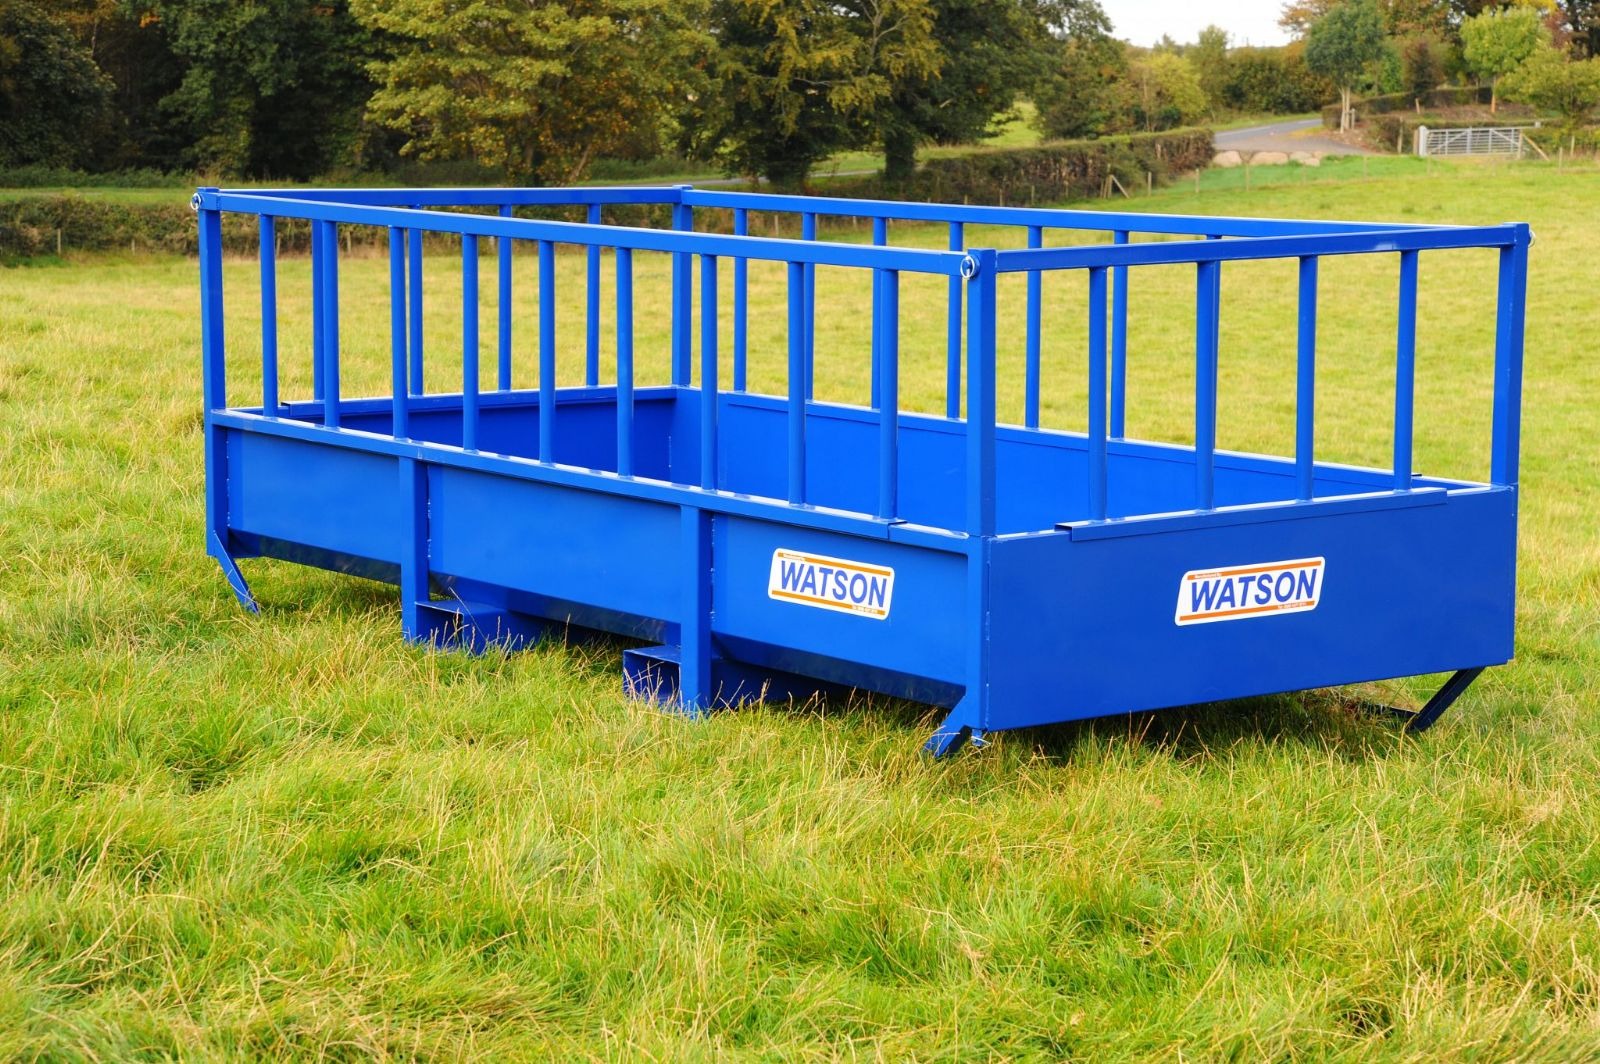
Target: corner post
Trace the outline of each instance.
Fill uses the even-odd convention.
[[[191,202],[198,216],[198,244],[200,279],[204,460],[206,476],[205,512],[207,552],[218,561],[241,606],[254,613],[259,610],[230,550],[226,517],[228,480],[226,442],[213,414],[227,407],[221,232],[220,212],[212,203],[217,189],[208,187],[197,190]]]
[[[1520,458],[1520,432],[1528,255],[1533,233],[1526,224],[1516,225],[1513,242],[1501,249],[1499,257],[1491,482],[1497,485],[1515,486],[1518,482]]]

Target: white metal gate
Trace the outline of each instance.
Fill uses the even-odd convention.
[[[1438,129],[1421,126],[1416,131],[1416,154],[1420,156],[1475,155],[1510,155],[1521,156],[1525,150],[1523,130],[1519,127],[1481,127]]]

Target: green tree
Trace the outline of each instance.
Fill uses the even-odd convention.
[[[1310,26],[1305,49],[1305,60],[1312,71],[1327,77],[1338,84],[1341,101],[1341,132],[1351,128],[1351,98],[1353,85],[1371,63],[1384,55],[1385,39],[1381,18],[1375,0],[1348,0],[1330,10]]]
[[[148,166],[166,169],[177,168],[192,137],[181,117],[161,103],[179,88],[184,78],[184,62],[171,52],[167,26],[147,4],[137,6],[128,0],[49,0],[53,13],[69,27],[113,86],[106,140],[95,162],[108,168]]]
[[[1507,98],[1528,103],[1537,108],[1558,113],[1567,128],[1573,129],[1584,124],[1600,104],[1600,58],[1571,61],[1554,48],[1546,46],[1538,49],[1517,69],[1504,78],[1504,91]]]
[[[1098,135],[1112,130],[1118,122],[1119,106],[1118,87],[1128,70],[1127,47],[1108,33],[1075,32],[1062,37],[1052,60],[1053,70],[1035,91],[1036,125],[1045,137],[1070,139]]]
[[[913,170],[916,148],[924,142],[957,143],[974,141],[995,130],[997,118],[1009,115],[1018,95],[1035,91],[1053,72],[1062,42],[1065,38],[1109,35],[1110,26],[1097,0],[932,0],[932,36],[940,54],[937,70],[912,69],[893,81],[893,88],[872,118],[885,151],[885,176],[892,181],[906,179]]]
[[[1179,127],[1200,120],[1207,108],[1207,100],[1193,66],[1187,59],[1174,53],[1162,51],[1133,59],[1129,64],[1127,76],[1121,84],[1124,114],[1122,126],[1147,131],[1157,131]]]
[[[183,68],[182,82],[159,103],[183,146],[178,164],[258,177],[310,178],[345,160],[359,132],[363,105],[374,87],[365,68],[374,48],[372,38],[353,18],[344,0],[312,4],[299,0],[254,0],[250,4],[225,0],[156,0],[141,5],[141,20],[162,26],[168,46]]]
[[[1405,41],[1401,49],[1401,72],[1402,90],[1420,106],[1421,99],[1443,81],[1444,75],[1440,44],[1430,37],[1418,35]]]
[[[367,107],[374,120],[406,135],[402,152],[425,159],[470,159],[519,181],[572,181],[581,178],[591,161],[624,145],[636,128],[663,121],[704,84],[697,70],[713,44],[702,28],[708,6],[699,0],[352,0],[352,10],[361,23],[393,40],[393,55],[370,65],[380,84]]]
[[[1304,46],[1301,41],[1288,46],[1275,48],[1238,48],[1230,56],[1229,79],[1222,96],[1227,106],[1240,111],[1295,114],[1318,109],[1337,95],[1337,87],[1309,70],[1304,59]]]
[[[1469,68],[1479,77],[1489,79],[1491,86],[1491,115],[1497,112],[1499,80],[1515,70],[1542,46],[1548,44],[1548,32],[1538,11],[1532,8],[1519,6],[1489,10],[1466,20],[1461,27],[1464,58]]]
[[[1217,107],[1222,104],[1229,77],[1229,37],[1226,31],[1216,25],[1209,25],[1199,32],[1197,43],[1187,51],[1187,58],[1193,63],[1201,87],[1210,106]]]
[[[111,84],[65,24],[29,0],[0,0],[0,165],[37,164],[80,167],[89,161],[102,138]]]
[[[935,7],[929,0],[713,0],[710,23],[718,44],[709,73],[719,92],[699,101],[684,124],[684,144],[693,155],[719,157],[731,172],[761,176],[784,188],[803,184],[813,166],[840,149],[869,144],[879,137],[875,120],[891,109],[896,86],[931,80],[938,74],[944,57],[934,35]],[[918,132],[912,121],[890,134],[901,157],[909,140],[913,156]]]

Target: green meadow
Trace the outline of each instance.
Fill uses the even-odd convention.
[[[1600,168],[1351,162],[1208,176],[1111,207],[1183,213],[1478,223],[1527,220],[1534,228],[1527,334],[1517,661],[1487,673],[1432,731],[1416,738],[1351,708],[1357,698],[1417,705],[1438,678],[1195,707],[1010,734],[937,763],[920,753],[938,713],[881,699],[747,708],[694,723],[621,696],[619,646],[556,646],[478,657],[405,645],[394,588],[272,561],[245,562],[263,613],[243,614],[204,548],[196,263],[175,257],[67,257],[0,270],[0,1058],[68,1060],[294,1058],[688,1058],[1600,1060],[1600,269]],[[1492,252],[1438,252],[1421,256],[1416,468],[1481,479],[1488,471],[1494,296]],[[1318,456],[1387,468],[1393,395],[1395,255],[1323,263]],[[1233,264],[1223,269],[1220,445],[1291,454],[1294,426],[1294,263]],[[1129,434],[1189,442],[1193,415],[1194,270],[1135,270],[1130,305]],[[860,273],[822,269],[818,281],[818,389],[822,399],[863,400],[871,287]],[[341,263],[346,392],[388,393],[387,257],[358,249]],[[1044,423],[1078,429],[1086,422],[1084,278],[1046,279]],[[903,404],[943,409],[944,281],[906,277],[902,292]],[[461,259],[443,249],[427,259],[429,389],[460,388]],[[226,262],[231,400],[259,402],[259,310],[254,259]],[[751,266],[751,388],[784,390],[784,275]],[[286,257],[280,275],[284,396],[310,393],[308,264]],[[666,376],[667,263],[637,257],[640,381]],[[1001,284],[1001,416],[1021,416],[1023,280]],[[582,258],[559,255],[561,381],[582,380]],[[531,256],[518,257],[513,315],[516,384],[535,380],[537,309]],[[484,386],[495,362],[494,259],[481,260]],[[897,242],[942,247],[943,230],[896,226]],[[969,242],[1013,247],[1018,235],[972,227]],[[608,256],[603,351],[613,351]]]

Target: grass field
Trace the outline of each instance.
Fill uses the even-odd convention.
[[[68,1059],[295,1057],[721,1057],[1600,1060],[1600,417],[1600,170],[1411,167],[1318,184],[1157,193],[1139,206],[1181,212],[1535,224],[1528,338],[1518,662],[1489,672],[1435,730],[1415,741],[1319,692],[1019,733],[937,764],[918,753],[935,717],[897,703],[749,709],[693,725],[620,697],[617,649],[542,648],[508,657],[431,653],[402,644],[393,589],[273,562],[246,563],[265,611],[245,617],[203,549],[195,269],[192,260],[106,257],[0,271],[0,980],[0,1057]],[[1493,286],[1486,256],[1452,252],[1422,256],[1418,468],[1481,477],[1487,464]],[[1329,458],[1387,462],[1394,261],[1326,263],[1319,437]],[[1285,452],[1292,433],[1292,265],[1225,269],[1221,443]],[[1192,273],[1156,270],[1133,281],[1130,429],[1145,438],[1186,439],[1191,411]],[[386,383],[385,262],[357,255],[344,266],[347,384],[354,392]],[[822,395],[860,396],[868,285],[821,271]],[[1081,280],[1047,287],[1047,424],[1083,423]],[[912,325],[925,294],[907,282],[907,405],[940,405],[943,312]],[[458,259],[430,260],[431,383],[449,387],[458,343]],[[778,276],[753,269],[753,384],[782,387]],[[227,264],[237,399],[254,387],[253,262]],[[306,264],[284,262],[285,393],[307,388]],[[664,366],[663,264],[640,255],[640,344],[652,373]],[[1021,336],[1004,329],[1004,410],[1020,406]],[[532,364],[528,274],[520,274],[518,375]],[[577,323],[579,258],[563,255],[564,322]],[[582,330],[563,327],[563,367],[574,368]],[[1364,693],[1414,701],[1426,683]],[[906,228],[899,239],[935,245],[943,234]]]

